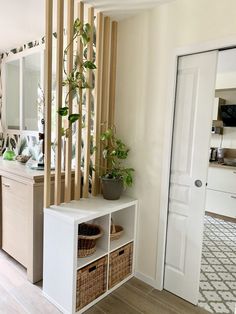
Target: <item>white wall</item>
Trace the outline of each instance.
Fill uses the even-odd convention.
[[[137,268],[139,272],[152,279],[156,278],[156,263],[158,222],[160,207],[160,184],[162,176],[162,165],[166,111],[169,88],[168,81],[170,74],[170,63],[173,52],[176,47],[185,46],[227,37],[236,36],[236,0],[177,0],[174,2],[168,3],[129,19],[120,22],[118,36],[118,64],[117,68],[116,121],[118,128],[118,133],[124,138],[131,148],[130,164],[136,169],[135,186],[127,192],[138,198],[140,203],[139,216],[139,230]]]

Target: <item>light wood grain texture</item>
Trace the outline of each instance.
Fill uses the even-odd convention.
[[[38,286],[34,285],[27,281],[26,272],[24,268],[5,253],[0,250],[0,313],[12,314],[37,313],[46,313],[57,314],[61,313],[60,311],[43,297],[41,289],[41,284]]]
[[[108,126],[109,112],[109,101],[110,79],[110,54],[111,32],[111,21],[109,17],[105,17],[104,20],[103,41],[103,63],[102,72],[103,70],[102,77],[102,98],[101,119],[101,133],[102,133],[106,130]],[[100,156],[100,164],[104,171],[105,170],[107,166],[107,162],[103,159],[102,154],[102,149],[101,147]]]
[[[81,118],[76,122],[76,138],[75,159],[75,183],[74,196],[75,200],[79,200],[81,196],[81,156],[82,134],[82,111],[83,91],[80,87],[79,92],[78,113],[79,113]],[[78,65],[78,69],[80,73],[82,70],[82,66],[81,66],[83,59],[83,45],[82,41],[78,38],[77,49],[77,53],[80,61]],[[79,1],[78,6],[78,16],[81,23],[85,22],[84,21],[84,3]]]
[[[0,226],[2,226],[2,189],[0,189],[0,201],[1,199],[0,204]],[[2,233],[1,231],[0,234],[0,248],[2,248]],[[2,177],[0,177],[0,186],[2,186]],[[2,231],[2,229],[0,230]]]
[[[112,22],[111,37],[111,48],[110,67],[110,85],[109,104],[108,123],[109,128],[114,126],[115,106],[115,95],[116,79],[116,75],[117,55],[117,33],[118,23],[115,21]]]
[[[99,174],[100,154],[100,141],[101,119],[101,108],[102,86],[102,69],[103,59],[102,55],[103,51],[103,25],[104,19],[102,13],[98,13],[96,18],[97,22],[96,39],[96,66],[97,68],[95,72],[95,80],[94,113],[94,145],[96,149],[93,155],[93,164],[96,170],[92,175],[92,195],[95,196],[99,193],[100,188],[99,187]]]
[[[53,11],[53,0],[46,0],[46,24],[45,47],[45,182],[44,186],[45,190],[44,197],[44,206],[46,207],[50,205],[50,190],[51,186],[50,182],[51,162],[51,112],[52,92],[51,94],[52,86],[52,33]]]
[[[2,222],[4,227],[2,234],[3,239],[2,248],[6,251],[12,256],[18,260],[22,265],[27,266],[28,264],[28,219],[29,215],[30,207],[26,198],[25,199],[25,195],[29,195],[29,189],[27,185],[8,178],[2,177]]]
[[[1,189],[1,208],[0,217],[3,217],[0,234],[3,235],[3,248],[17,260],[21,262],[27,269],[27,277],[29,281],[36,282],[42,279],[43,259],[43,198],[44,188],[42,171],[34,171],[23,165],[13,161],[3,161],[0,158],[0,173],[2,184]],[[50,194],[51,205],[54,201],[54,181],[55,177],[52,172],[51,177],[51,196]],[[61,173],[61,196],[63,201],[64,197],[65,174]],[[71,185],[74,189],[73,172]],[[74,192],[72,189],[72,197]]]
[[[58,0],[57,3],[57,52],[56,75],[56,102],[57,112],[62,106],[62,93],[63,71],[63,48],[64,14],[64,0]],[[61,137],[62,120],[61,116],[57,113],[56,134],[56,144],[57,142],[56,151],[55,176],[55,197],[54,204],[59,205],[61,201],[61,173],[62,151],[62,135]]]
[[[67,36],[67,48],[68,46],[67,55],[67,75],[68,75],[72,72],[73,68],[73,34],[74,12],[74,1],[72,0],[67,0]],[[68,202],[71,200],[71,171],[72,149],[72,131],[70,126],[69,119],[67,122],[67,126],[68,130],[66,140],[66,149],[65,172],[65,201]],[[73,96],[71,91],[71,87],[69,84],[67,91],[68,94],[67,101],[68,110],[69,116],[72,112],[72,108]]]
[[[129,313],[136,314],[140,313],[157,314],[207,314],[208,312],[181,299],[165,291],[158,291],[137,279],[133,278],[124,285],[124,290],[116,294],[116,291],[85,312],[85,314],[112,314]],[[33,285],[27,281],[25,269],[0,249],[0,312],[10,314],[43,313],[57,314],[61,313],[59,310],[43,297],[41,289],[42,282],[37,285]],[[138,305],[144,301],[145,307],[148,311],[145,312]],[[120,297],[124,291],[127,293],[125,300]],[[153,312],[152,304],[156,305]],[[149,300],[151,300],[149,306]]]
[[[88,198],[89,192],[89,178],[90,162],[91,140],[91,109],[92,93],[92,89],[90,88],[86,90],[86,103],[85,124],[85,131],[84,148],[85,146],[84,153],[84,174],[83,179],[84,177],[83,186],[83,196],[84,198]],[[94,10],[92,7],[88,9],[88,22],[91,26],[91,30],[90,37],[91,39],[89,43],[88,42],[87,58],[89,61],[93,61],[93,44],[94,22]],[[92,86],[92,70],[88,70],[87,72],[87,76],[86,78],[89,86]]]

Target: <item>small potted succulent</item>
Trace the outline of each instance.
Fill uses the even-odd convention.
[[[132,186],[133,180],[133,175],[134,169],[132,168],[124,167],[123,164],[124,160],[128,157],[129,149],[120,139],[116,137],[115,132],[115,128],[108,128],[101,136],[102,154],[104,161],[103,173],[101,177],[103,197],[109,200],[115,200],[119,199],[124,189],[124,188]]]

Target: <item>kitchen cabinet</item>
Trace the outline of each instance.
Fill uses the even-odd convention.
[[[214,102],[213,109],[213,113],[212,120],[220,120],[220,110],[219,110],[221,105],[223,105],[227,102],[225,100],[219,97],[215,97]]]
[[[206,195],[206,211],[229,217],[236,218],[236,168],[228,166],[215,165],[209,167],[208,176],[208,183]]]

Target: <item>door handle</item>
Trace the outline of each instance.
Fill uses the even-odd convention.
[[[196,187],[200,188],[202,185],[202,181],[200,180],[195,180],[195,182],[194,183]]]
[[[10,188],[10,185],[8,184],[3,183],[3,186],[7,188]]]
[[[236,196],[231,195],[231,198],[236,199]]]

